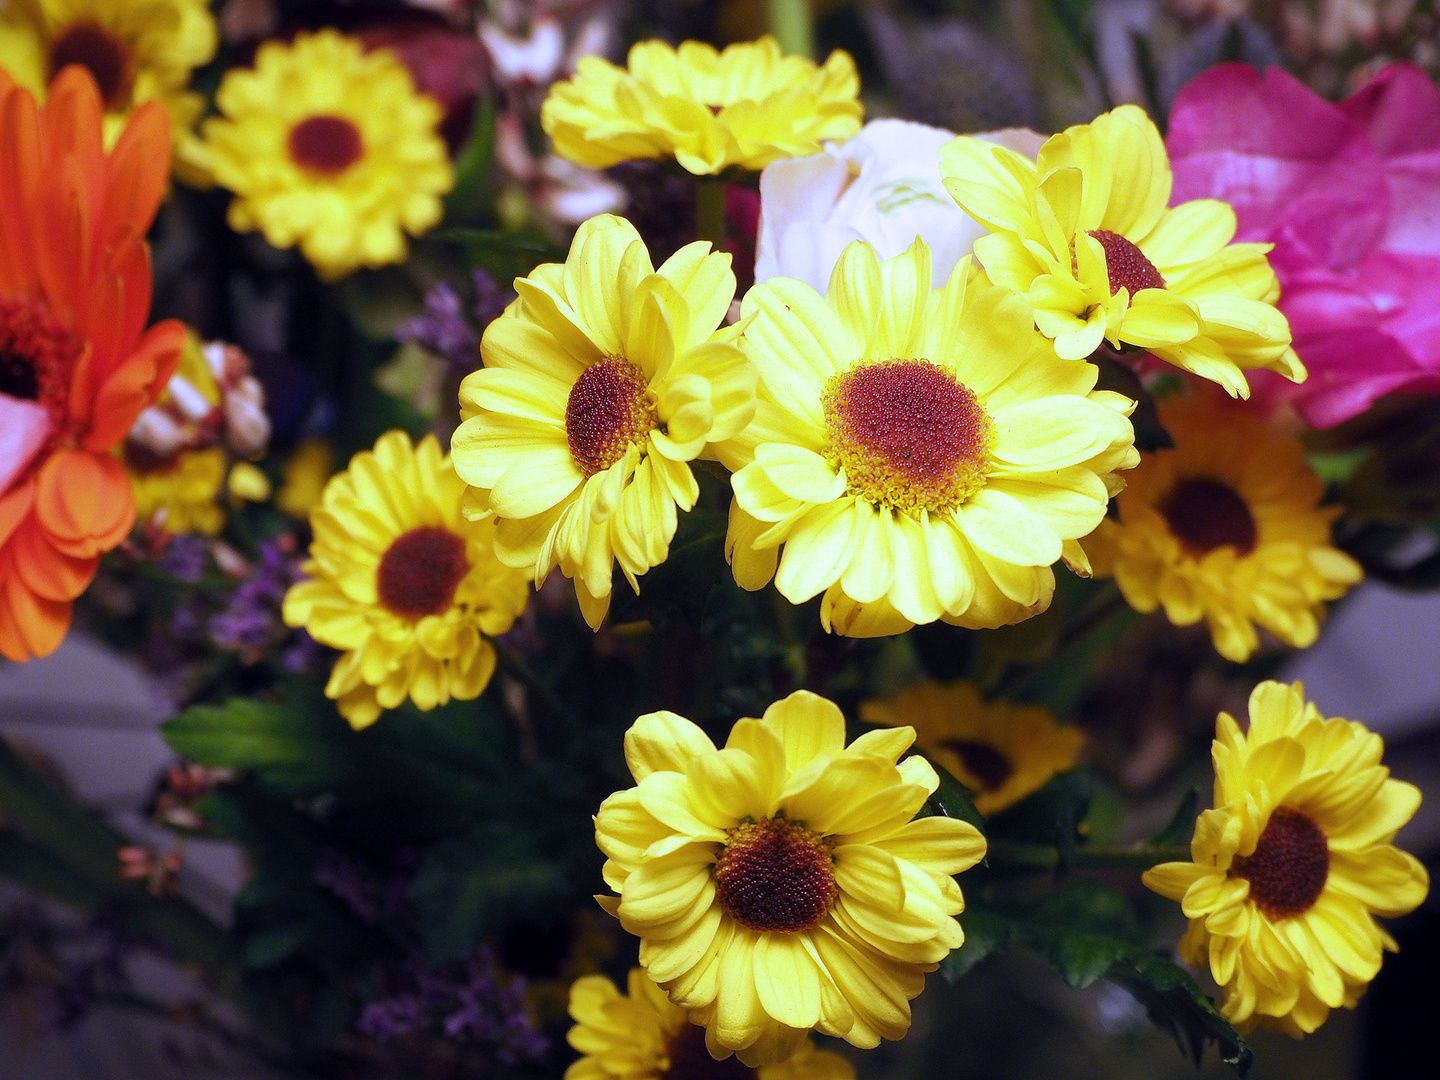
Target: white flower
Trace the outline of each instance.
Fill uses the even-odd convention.
[[[761,220],[755,271],[757,283],[772,277],[796,278],[824,294],[834,266],[845,247],[857,238],[872,244],[880,261],[901,254],[921,235],[932,251],[933,286],[942,287],[959,261],[986,230],[959,208],[943,186],[939,171],[939,148],[956,137],[952,132],[914,122],[888,119],[869,122],[852,141],[807,157],[778,160],[765,168],[761,176]],[[1011,129],[975,136],[1034,157],[1045,138],[1027,129]]]

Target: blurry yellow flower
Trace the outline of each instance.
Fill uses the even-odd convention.
[[[729,254],[711,253],[706,242],[687,244],[655,272],[642,239],[628,221],[606,215],[590,219],[579,228],[565,264],[544,264],[514,284],[520,297],[487,327],[480,347],[485,367],[468,375],[460,388],[462,422],[452,440],[456,472],[474,488],[467,513],[498,519],[496,555],[510,566],[530,568],[538,582],[556,567],[574,580],[582,611],[591,628],[598,627],[608,609],[615,562],[638,592],[638,576],[664,561],[677,526],[677,509],[692,508],[700,490],[688,462],[706,453],[711,444],[735,436],[753,416],[755,375],[727,329],[717,333],[735,292]]]
[[[566,1069],[565,1080],[697,1080],[701,1077],[730,1080],[854,1080],[854,1069],[846,1060],[833,1053],[817,1050],[807,1038],[791,1057],[782,1062],[751,1070],[733,1059],[716,1063],[705,1046],[705,1029],[688,1022],[684,1010],[672,1004],[664,992],[637,967],[628,974],[628,995],[621,994],[611,980],[596,974],[577,979],[570,988],[570,1014],[577,1023],[566,1036],[571,1046],[584,1055]]]
[[[501,566],[492,553],[494,526],[488,522],[468,522],[459,510],[464,487],[432,435],[413,448],[405,433],[393,430],[353,458],[348,470],[331,479],[311,517],[314,538],[304,570],[312,577],[291,587],[284,600],[283,617],[288,626],[303,627],[319,642],[343,650],[325,690],[354,728],[365,727],[408,697],[423,711],[454,699],[473,700],[488,686],[497,660],[489,639],[505,632],[524,608],[529,593],[528,574]]]
[[[43,100],[52,77],[68,63],[86,66],[96,79],[105,108],[104,129],[107,145],[113,145],[132,109],[149,100],[166,104],[174,134],[176,173],[189,182],[204,181],[193,126],[205,106],[201,95],[187,91],[193,69],[208,63],[215,54],[218,39],[208,0],[11,0],[0,7],[0,65],[21,85]]]
[[[1324,487],[1305,461],[1301,444],[1249,415],[1190,399],[1162,402],[1159,413],[1175,447],[1144,455],[1118,498],[1118,519],[1107,519],[1084,544],[1098,575],[1113,575],[1130,606],[1147,614],[1162,606],[1171,623],[1187,626],[1205,618],[1219,654],[1243,663],[1259,646],[1257,623],[1290,646],[1306,647],[1316,639],[1326,602],[1342,595],[1363,576],[1358,563],[1330,544],[1330,525],[1340,510],[1318,507]]]
[[[859,241],[846,248],[824,297],[795,279],[774,278],[752,288],[744,299],[744,349],[761,376],[756,418],[741,436],[720,448],[735,494],[727,543],[738,583],[754,591],[773,578],[780,593],[796,605],[822,593],[821,620],[829,630],[855,636],[889,635],[938,619],[969,627],[994,627],[1022,620],[1048,607],[1056,583],[1051,565],[1062,557],[1082,570],[1087,564],[1076,540],[1096,528],[1119,481],[1113,473],[1135,463],[1129,398],[1094,390],[1098,369],[1082,361],[1060,359],[1034,326],[1023,296],[990,285],[964,258],[944,289],[932,291],[929,248],[918,237],[908,252],[879,264],[871,247]]]
[[[558,154],[588,168],[604,168],[626,160],[675,157],[682,167],[696,175],[716,174],[731,166],[757,171],[776,159],[816,153],[825,141],[851,139],[860,129],[859,79],[852,58],[841,50],[832,53],[822,68],[804,57],[782,55],[776,39],[766,36],[757,41],[731,45],[720,52],[705,42],[685,41],[676,49],[657,39],[633,45],[624,70],[595,55],[580,58],[574,78],[554,85],[542,108],[542,124]]]
[[[389,49],[363,50],[361,42],[328,29],[297,35],[291,44],[269,40],[257,51],[254,69],[231,69],[215,95],[222,116],[206,120],[202,130],[208,162],[217,183],[235,192],[227,221],[237,231],[261,230],[269,243],[281,249],[298,245],[323,278],[331,281],[359,267],[376,267],[404,260],[408,251],[404,232],[418,236],[442,218],[441,197],[455,182],[446,147],[437,130],[443,112],[438,102],[416,91],[408,70]]]
[[[1381,762],[1383,740],[1356,722],[1325,718],[1304,698],[1302,686],[1264,682],[1251,694],[1248,736],[1226,712],[1219,715],[1214,750],[1216,808],[1201,815],[1191,844],[1193,862],[1159,864],[1144,874],[1145,885],[1180,903],[1191,924],[1179,947],[1183,959],[1193,966],[1208,966],[1224,993],[1222,1011],[1231,1022],[1247,1028],[1259,1020],[1298,1036],[1315,1030],[1335,1007],[1352,1007],[1381,967],[1382,950],[1397,947],[1373,916],[1398,916],[1417,908],[1428,892],[1428,875],[1422,863],[1390,844],[1399,828],[1412,817],[1421,800],[1417,787],[1392,779]]]
[[[232,500],[238,502],[261,502],[269,499],[272,493],[272,486],[265,472],[251,463],[242,461],[235,464],[231,469],[226,482],[227,492]]]
[[[296,518],[306,518],[314,505],[319,501],[325,485],[334,470],[334,454],[327,440],[309,437],[300,443],[282,468],[282,481],[275,499],[276,505],[283,513]]]
[[[208,449],[182,450],[167,459],[148,459],[132,452],[124,453],[125,465],[135,497],[136,521],[142,524],[154,522],[169,533],[216,535],[224,525],[225,515],[218,499],[225,479],[227,459],[224,449],[213,447]]]
[[[785,1061],[800,1048],[813,1028],[865,1048],[903,1036],[910,1026],[909,1001],[922,992],[925,974],[964,940],[956,916],[965,905],[953,876],[981,860],[986,841],[971,825],[944,817],[913,818],[938,786],[938,776],[922,756],[899,761],[914,739],[910,728],[876,730],[845,746],[845,723],[837,705],[806,691],[798,691],[768,708],[763,719],[741,718],[719,751],[696,725],[670,712],[642,715],[625,736],[626,759],[638,785],[606,798],[595,820],[606,882],[619,896],[600,899],[640,939],[640,963],[675,1003],[706,1028],[706,1045],[715,1058],[734,1052],[753,1068]]]
[[[1073,767],[1084,741],[1083,733],[1074,726],[1058,724],[1044,708],[999,702],[986,703],[972,684],[961,682],[944,685],[929,682],[907,689],[890,699],[863,702],[858,713],[864,722],[895,727],[909,725],[916,730],[916,747],[944,768],[971,791],[977,810],[990,816],[1039,789],[1054,776]]]
[[[975,242],[976,256],[993,282],[1028,294],[1039,330],[1052,340],[1058,356],[1085,359],[1106,339],[1114,346],[1138,346],[1177,366],[1220,384],[1233,396],[1248,396],[1249,388],[1241,369],[1267,368],[1299,382],[1306,374],[1291,346],[1288,322],[1274,305],[1279,293],[1277,279],[1265,256],[1271,245],[1231,242],[1237,229],[1235,211],[1226,203],[1205,198],[1169,208],[1172,176],[1165,147],[1153,123],[1138,106],[1126,105],[1048,139],[1035,162],[996,145],[961,136],[941,150],[941,171],[949,191],[965,211],[992,231]]]

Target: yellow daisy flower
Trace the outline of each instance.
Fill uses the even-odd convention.
[[[1233,1023],[1247,1028],[1259,1020],[1297,1036],[1315,1030],[1335,1007],[1352,1007],[1381,967],[1382,949],[1396,950],[1395,941],[1375,923],[1374,915],[1396,917],[1417,908],[1428,892],[1428,874],[1420,862],[1390,843],[1420,804],[1419,789],[1391,778],[1382,764],[1383,740],[1356,722],[1325,718],[1303,697],[1303,686],[1264,682],[1252,692],[1248,735],[1225,712],[1219,715],[1214,752],[1216,808],[1201,815],[1192,842],[1192,863],[1174,862],[1153,867],[1142,878],[1149,888],[1180,903],[1191,924],[1179,947],[1183,959],[1193,966],[1208,966],[1223,992],[1222,1012]]]
[[[124,455],[126,469],[134,492],[137,523],[145,523],[155,519],[169,533],[215,536],[224,525],[225,514],[217,499],[226,478],[227,456],[221,447],[180,451],[172,457],[151,462],[128,446]]]
[[[732,166],[757,171],[777,159],[817,153],[825,141],[845,141],[858,134],[863,110],[857,98],[860,83],[852,58],[841,50],[833,51],[822,68],[803,56],[782,56],[778,42],[768,35],[754,42],[729,45],[721,52],[703,42],[685,41],[676,49],[658,39],[636,43],[629,52],[627,70],[594,55],[580,58],[574,78],[554,84],[543,105],[540,119],[558,154],[588,168],[605,168],[626,160],[672,157],[695,175],[717,174]]]
[[[968,788],[980,813],[988,817],[1039,789],[1055,775],[1074,767],[1085,736],[1074,726],[1057,724],[1048,711],[1039,707],[985,701],[973,685],[961,681],[945,685],[927,682],[907,689],[887,700],[870,700],[860,705],[859,718],[868,723],[894,727],[909,725],[916,730],[916,746]]]
[[[843,252],[825,298],[795,279],[771,279],[748,291],[741,308],[747,321],[743,346],[761,377],[756,419],[741,437],[720,448],[722,459],[734,472],[729,551],[738,583],[753,591],[774,578],[780,593],[797,605],[823,592],[821,619],[828,630],[856,636],[892,634],[939,619],[969,627],[994,627],[1026,618],[1048,607],[1056,583],[1050,566],[1062,557],[1084,572],[1086,564],[1076,539],[1096,528],[1118,483],[1113,473],[1135,463],[1129,399],[1094,389],[1098,370],[1087,362],[1060,360],[1035,328],[1023,296],[992,286],[963,259],[944,289],[931,292],[930,251],[919,238],[908,251],[880,265],[869,245],[857,241]]]
[[[451,441],[457,473],[474,488],[466,512],[499,518],[496,555],[509,566],[532,568],[538,582],[557,566],[574,581],[584,617],[597,628],[609,607],[613,564],[617,561],[633,589],[640,574],[664,561],[677,526],[677,508],[690,510],[700,490],[687,462],[741,431],[754,412],[755,375],[727,329],[717,333],[736,289],[729,254],[709,253],[708,243],[691,243],[655,271],[643,242],[630,222],[606,214],[586,221],[578,230],[565,264],[544,264],[514,284],[520,297],[487,327],[480,346],[484,367],[468,375],[460,389],[462,423]]]
[[[783,1062],[752,1069],[732,1057],[717,1063],[706,1049],[704,1029],[688,1022],[684,1010],[672,1004],[664,992],[637,967],[628,974],[628,994],[621,994],[610,979],[595,974],[578,979],[571,985],[569,1011],[576,1024],[568,1033],[568,1043],[584,1056],[568,1067],[564,1080],[695,1080],[701,1076],[715,1080],[854,1080],[855,1070],[845,1059],[833,1053],[816,1049],[809,1039],[803,1040],[794,1054]]]
[[[1327,601],[1336,599],[1362,578],[1361,567],[1330,543],[1330,525],[1340,510],[1318,507],[1324,487],[1305,461],[1299,441],[1271,429],[1257,418],[1192,399],[1162,402],[1159,416],[1174,440],[1174,448],[1144,455],[1117,501],[1118,520],[1106,520],[1084,544],[1098,575],[1113,575],[1130,606],[1146,614],[1162,606],[1171,623],[1187,626],[1205,618],[1218,653],[1235,662],[1244,662],[1259,646],[1256,624],[1291,646],[1303,649],[1316,639]]]
[[[910,1002],[924,987],[924,975],[964,939],[955,915],[963,910],[963,897],[952,876],[980,861],[986,841],[972,825],[940,816],[911,820],[938,786],[938,776],[922,756],[896,763],[915,738],[911,728],[873,730],[846,747],[844,718],[833,702],[801,690],[768,708],[763,719],[741,718],[720,751],[695,724],[670,712],[640,716],[625,737],[626,758],[638,786],[607,797],[595,819],[605,881],[619,896],[600,899],[640,939],[640,963],[675,1003],[706,1029],[706,1045],[716,1059],[734,1052],[751,1068],[781,1062],[799,1050],[812,1028],[865,1048],[903,1036],[910,1024]]]
[[[208,162],[217,183],[235,192],[227,220],[236,231],[261,230],[269,244],[283,249],[297,245],[325,280],[333,280],[359,267],[375,267],[402,261],[408,252],[404,232],[416,237],[436,224],[442,216],[441,198],[454,184],[454,174],[438,126],[443,111],[437,101],[416,91],[405,65],[388,49],[364,51],[360,41],[326,29],[297,35],[291,44],[268,40],[257,51],[254,68],[229,70],[216,93],[216,105],[223,115],[206,120],[202,130]]]
[[[193,127],[204,107],[202,96],[187,90],[192,71],[213,59],[218,43],[217,28],[209,10],[209,0],[11,0],[0,9],[0,58],[12,78],[43,101],[52,77],[68,63],[87,67],[96,79],[105,108],[104,131],[107,145],[113,145],[131,111],[142,103],[159,100],[166,105],[174,132],[175,170],[185,181],[201,182],[205,179]]]
[[[1237,219],[1230,205],[1213,199],[1194,200],[1170,209],[1172,175],[1163,141],[1151,120],[1136,106],[1126,105],[1048,139],[1035,162],[1002,147],[963,136],[941,149],[941,169],[948,190],[964,210],[993,232],[975,242],[975,255],[993,281],[1029,295],[1036,323],[1062,358],[1083,360],[1106,339],[1115,347],[1135,346],[1224,387],[1233,396],[1248,397],[1249,388],[1241,369],[1266,368],[1299,382],[1306,374],[1292,347],[1288,320],[1274,307],[1280,288],[1265,255],[1271,244],[1233,243]]]
[[[343,650],[325,690],[354,728],[366,727],[408,697],[422,710],[478,696],[488,684],[497,662],[489,639],[506,632],[527,604],[529,575],[503,566],[493,557],[493,524],[466,521],[460,506],[465,487],[431,435],[414,448],[405,433],[393,430],[380,437],[373,450],[356,453],[347,471],[332,477],[310,518],[314,537],[304,569],[311,579],[292,586],[283,603],[283,618],[290,627],[303,627],[319,642]]]

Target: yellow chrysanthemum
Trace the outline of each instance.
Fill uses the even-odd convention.
[[[802,1041],[794,1054],[783,1062],[750,1069],[732,1057],[721,1063],[714,1060],[706,1049],[704,1029],[688,1022],[684,1010],[672,1004],[666,995],[639,967],[628,973],[628,995],[621,994],[611,979],[596,974],[578,979],[570,986],[570,1014],[576,1022],[567,1035],[569,1044],[584,1056],[568,1067],[564,1080],[696,1080],[701,1077],[717,1080],[854,1080],[854,1069],[846,1060],[833,1053],[817,1050],[809,1039]]]
[[[334,454],[329,442],[321,438],[309,438],[301,441],[282,468],[281,485],[275,497],[276,507],[293,518],[305,519],[321,496],[325,485],[334,470]]]
[[[284,599],[283,616],[288,626],[303,627],[319,642],[343,650],[325,690],[354,728],[365,727],[408,697],[425,711],[452,699],[473,700],[486,688],[497,662],[490,639],[506,631],[527,604],[529,575],[501,565],[493,556],[493,523],[467,521],[460,509],[465,487],[431,435],[414,448],[405,433],[393,430],[380,437],[373,450],[356,453],[347,471],[332,477],[310,518],[314,537],[304,569],[311,579],[292,586]]]
[[[881,265],[868,244],[852,243],[836,266],[826,298],[799,281],[773,278],[750,290],[742,305],[747,324],[742,345],[761,376],[756,419],[741,437],[721,448],[722,460],[734,470],[729,550],[739,584],[757,590],[770,580],[794,604],[824,593],[820,617],[828,629],[855,636],[891,634],[938,619],[975,628],[1016,622],[1047,608],[1055,586],[1052,563],[1063,557],[1083,572],[1086,564],[1076,539],[1095,529],[1118,483],[1113,472],[1135,463],[1129,399],[1094,389],[1098,369],[1081,361],[1061,360],[1037,332],[1023,296],[992,286],[963,259],[945,288],[931,292],[930,251],[919,238],[908,251]]]
[[[54,75],[67,64],[81,64],[93,73],[105,106],[104,131],[107,145],[113,145],[131,111],[142,103],[159,100],[167,107],[174,135],[176,173],[190,182],[204,181],[193,126],[205,106],[200,95],[187,90],[192,70],[209,62],[217,50],[218,34],[207,0],[11,0],[0,7],[0,63],[16,82],[43,100]]]
[[[977,810],[988,817],[1039,789],[1054,776],[1073,767],[1084,741],[1083,733],[1075,726],[1059,725],[1044,708],[999,702],[986,703],[972,684],[960,682],[945,685],[927,682],[907,689],[887,700],[870,700],[860,705],[860,717],[864,722],[894,727],[909,725],[916,730],[916,747],[944,768],[971,791]]]
[[[1248,735],[1225,712],[1219,715],[1214,751],[1216,808],[1201,815],[1191,844],[1193,863],[1173,862],[1151,868],[1144,876],[1146,886],[1180,903],[1191,924],[1179,947],[1183,959],[1194,967],[1208,966],[1224,993],[1222,1012],[1233,1023],[1247,1027],[1260,1020],[1298,1036],[1315,1030],[1335,1007],[1352,1007],[1380,969],[1383,949],[1396,950],[1395,941],[1375,923],[1374,915],[1398,916],[1417,908],[1428,892],[1428,872],[1415,858],[1390,844],[1399,828],[1412,817],[1421,799],[1417,787],[1391,778],[1381,762],[1383,740],[1356,722],[1324,718],[1304,699],[1302,686],[1264,682],[1252,692]]]
[[[1280,288],[1266,257],[1270,244],[1233,243],[1237,216],[1227,203],[1204,198],[1168,208],[1173,180],[1164,144],[1154,125],[1140,108],[1128,104],[1048,139],[1035,162],[1002,147],[961,136],[941,150],[941,169],[948,190],[965,211],[993,232],[975,243],[976,256],[994,282],[1028,294],[1036,323],[1062,358],[1085,359],[1107,338],[1113,346],[1136,346],[1224,387],[1233,396],[1248,396],[1249,388],[1241,369],[1266,368],[1299,382],[1306,374],[1292,348],[1288,321],[1275,307]]]
[[[1113,575],[1130,606],[1147,614],[1162,606],[1171,623],[1187,626],[1205,618],[1219,654],[1242,663],[1259,647],[1256,624],[1293,647],[1306,647],[1316,639],[1327,601],[1340,597],[1363,576],[1358,563],[1330,544],[1330,525],[1340,510],[1318,507],[1324,487],[1305,461],[1301,444],[1253,417],[1194,399],[1162,402],[1159,413],[1175,447],[1144,455],[1117,501],[1119,520],[1106,520],[1084,544],[1098,575]]]
[[[658,39],[637,43],[629,52],[627,70],[594,55],[580,58],[575,78],[554,84],[542,108],[542,124],[559,154],[583,166],[602,169],[626,160],[673,157],[693,175],[716,174],[731,166],[757,171],[777,159],[817,153],[825,141],[845,141],[858,134],[863,109],[857,98],[860,84],[853,60],[845,51],[833,51],[822,68],[799,56],[782,56],[778,42],[768,35],[756,41],[728,46],[721,52],[703,42],[685,41],[676,49]]]
[[[565,264],[544,264],[514,284],[520,297],[489,325],[482,340],[483,368],[467,376],[460,389],[462,423],[452,441],[456,472],[475,489],[466,512],[499,518],[496,555],[510,566],[531,568],[539,582],[556,566],[575,582],[583,614],[593,629],[609,609],[613,564],[617,561],[634,589],[641,574],[664,560],[677,526],[677,508],[689,510],[699,494],[688,462],[742,430],[754,412],[755,375],[727,329],[718,331],[736,289],[729,254],[709,253],[708,243],[688,244],[655,271],[643,242],[630,222],[605,214],[580,226]]]
[[[734,1052],[754,1068],[788,1059],[814,1028],[866,1048],[903,1036],[910,1024],[910,1002],[924,987],[924,975],[964,940],[956,916],[964,902],[953,876],[982,859],[986,842],[972,825],[942,816],[911,820],[938,786],[937,774],[922,756],[896,764],[915,738],[912,728],[879,729],[845,745],[845,721],[834,703],[803,690],[769,707],[763,719],[741,718],[720,751],[696,725],[670,712],[640,716],[625,737],[626,758],[638,786],[606,798],[595,820],[606,882],[619,896],[601,900],[640,939],[640,963],[676,1004],[706,1028],[706,1044],[715,1058]]]
[[[225,515],[218,498],[226,477],[227,457],[223,448],[212,447],[207,449],[183,450],[171,458],[155,464],[127,455],[126,469],[134,492],[137,522],[145,523],[155,519],[168,533],[216,535],[224,525]]]
[[[438,126],[443,111],[437,101],[416,91],[407,68],[389,49],[364,50],[360,41],[328,29],[297,35],[291,44],[268,40],[257,52],[254,69],[231,69],[215,95],[222,116],[206,120],[202,130],[208,162],[217,183],[236,193],[227,218],[236,231],[260,230],[271,244],[282,249],[297,245],[325,279],[335,279],[359,267],[376,267],[404,260],[408,251],[404,232],[419,236],[442,218],[441,196],[453,186],[454,176]]]

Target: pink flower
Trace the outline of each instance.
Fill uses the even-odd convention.
[[[1420,69],[1399,63],[1388,67],[1338,105],[1327,102],[1279,68],[1262,75],[1248,66],[1233,64],[1213,68],[1183,88],[1172,108],[1167,144],[1175,179],[1172,202],[1212,196],[1230,202],[1238,212],[1240,240],[1274,242],[1270,258],[1281,283],[1280,307],[1291,323],[1295,349],[1311,373],[1298,387],[1269,376],[1253,380],[1254,400],[1272,409],[1290,401],[1314,427],[1332,427],[1362,412],[1387,393],[1440,393],[1440,91]]]

